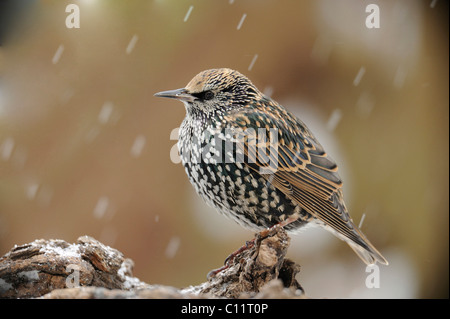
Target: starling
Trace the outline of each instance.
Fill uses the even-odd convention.
[[[156,93],[157,97],[173,98],[182,101],[186,110],[186,116],[180,127],[178,145],[181,160],[190,181],[199,195],[210,205],[248,229],[262,231],[281,225],[289,232],[294,232],[309,223],[321,226],[346,242],[366,264],[389,264],[352,221],[343,199],[342,184],[336,164],[303,122],[275,101],[261,93],[249,79],[237,71],[226,68],[205,70],[194,77],[184,88]]]

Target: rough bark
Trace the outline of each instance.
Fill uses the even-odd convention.
[[[180,289],[174,287],[148,284],[141,281],[132,274],[134,263],[117,250],[107,246],[88,236],[81,236],[74,245],[61,240],[36,240],[31,243],[14,247],[0,259],[0,298],[114,298],[267,298],[304,298],[304,292],[294,276],[301,270],[299,266],[285,257],[290,240],[285,231],[276,229],[264,238],[256,238],[255,245],[237,254],[228,267],[201,285]]]

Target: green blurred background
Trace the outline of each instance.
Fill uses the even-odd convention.
[[[309,296],[337,298],[448,298],[449,188],[448,3],[444,1],[375,1],[341,0],[293,1],[257,0],[185,1],[115,1],[111,0],[3,2],[0,56],[0,256],[17,244],[23,244],[39,238],[58,238],[74,243],[79,236],[87,234],[119,250],[135,261],[134,274],[145,282],[183,287],[203,282],[208,271],[221,265],[228,254],[253,237],[252,233],[219,215],[196,196],[181,165],[173,162],[174,131],[186,114],[182,103],[154,98],[154,92],[183,87],[197,73],[207,68],[230,67],[246,75],[263,91],[281,103],[305,121],[340,165],[347,205],[356,224],[364,217],[362,229],[391,264],[380,268],[380,287],[368,289],[364,283],[368,274],[364,265],[347,245],[321,229],[308,229],[293,237],[288,256],[303,266],[298,278]],[[66,5],[76,3],[80,9],[80,29],[66,29]],[[380,9],[380,28],[366,28],[366,5],[376,3]]]

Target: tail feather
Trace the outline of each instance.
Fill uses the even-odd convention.
[[[349,225],[354,235],[350,238],[343,234],[330,227],[326,227],[339,238],[347,243],[353,250],[367,265],[371,265],[377,262],[381,264],[388,265],[388,262],[378,250],[374,246],[352,221],[350,221]]]
[[[351,222],[352,229],[355,234],[357,234],[358,239],[356,241],[345,237],[343,238],[360,258],[368,265],[374,264],[377,262],[388,266],[388,262],[382,255],[366,237],[362,232],[356,225]]]
[[[379,251],[375,249],[373,245],[366,241],[365,245],[366,247],[361,246],[361,245],[349,240],[345,240],[354,251],[367,265],[371,265],[376,263],[377,262],[382,263],[380,264],[388,265],[388,261],[383,257]]]
[[[367,238],[362,232],[359,227],[355,225],[349,215],[346,207],[342,197],[342,193],[335,193],[335,200],[337,201],[337,205],[342,213],[342,215],[348,218],[346,225],[347,231],[344,232],[339,229],[333,229],[333,232],[341,239],[348,243],[348,244],[361,259],[368,265],[372,265],[378,262],[381,264],[388,265],[388,262],[382,255]]]

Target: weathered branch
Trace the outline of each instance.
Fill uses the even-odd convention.
[[[166,286],[147,284],[132,276],[133,260],[124,257],[122,253],[88,236],[79,237],[76,244],[70,244],[62,240],[37,240],[28,244],[14,247],[0,259],[0,298],[31,298],[35,297],[50,298],[215,298],[219,297],[234,298],[298,298],[304,296],[302,288],[294,278],[301,268],[285,257],[290,240],[285,231],[281,228],[266,238],[257,238],[254,246],[238,254],[227,268],[203,284],[182,289]]]

